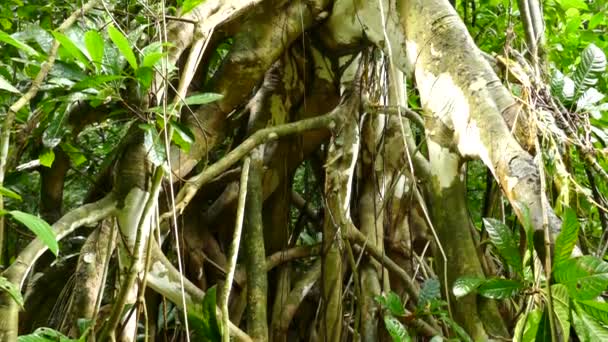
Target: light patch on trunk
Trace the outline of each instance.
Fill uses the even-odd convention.
[[[400,175],[395,186],[394,197],[401,199],[403,198],[403,194],[409,192],[409,187],[406,176],[404,175]]]
[[[346,185],[346,192],[343,205],[343,209],[347,214],[349,208],[352,189],[352,185],[359,148],[360,143],[359,142],[359,133],[356,126],[355,128],[356,132],[355,131],[354,140],[355,140],[352,145],[351,150],[345,153],[351,157],[351,163],[346,171],[348,175],[348,181]]]
[[[440,120],[446,127],[454,129],[457,132],[465,132],[466,127],[469,117],[469,107],[466,96],[460,88],[454,82],[450,74],[445,73],[435,76],[431,73],[426,71],[422,68],[418,68],[416,75],[422,106]]]
[[[450,187],[454,181],[458,178],[459,160],[459,156],[429,139],[428,140],[429,157],[431,166],[431,173],[438,181],[439,185],[442,189]]]
[[[406,40],[406,46],[408,66],[408,70],[405,71],[408,73],[412,73],[415,68],[418,55],[418,47],[415,41],[411,40]]]

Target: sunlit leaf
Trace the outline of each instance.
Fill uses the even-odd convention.
[[[68,52],[71,56],[82,63],[88,67],[89,61],[85,55],[81,51],[71,39],[62,33],[55,31],[51,32],[57,41],[58,40],[61,44]]]
[[[216,285],[215,285],[208,289],[204,297],[202,305],[202,312],[188,312],[188,318],[191,323],[191,326],[195,336],[202,341],[218,342],[221,341],[221,330],[217,320],[216,307]]]
[[[185,103],[188,105],[200,105],[209,103],[214,102],[223,98],[223,95],[214,93],[202,93],[198,94],[192,95],[185,99]]]
[[[457,298],[462,297],[477,290],[480,285],[486,281],[485,279],[477,277],[465,277],[467,276],[459,278],[454,282],[452,292]]]
[[[603,51],[591,42],[583,51],[581,55],[581,63],[577,66],[572,78],[576,87],[576,94],[580,94],[590,87],[595,85],[598,81],[599,78],[606,69],[606,57]]]
[[[207,0],[184,0],[183,4],[182,2],[181,14],[182,16],[188,13],[194,9],[196,7],[206,1]]]
[[[595,257],[587,255],[567,260],[557,265],[553,271],[553,275],[557,283],[564,284],[568,289],[569,295],[574,298],[580,300],[586,300],[593,299],[601,294],[608,286],[608,263],[605,262]]]
[[[41,165],[45,167],[51,167],[53,162],[54,162],[55,156],[53,150],[49,148],[45,148],[41,154],[39,156],[39,160]]]
[[[583,310],[575,301],[574,303],[575,310],[572,311],[572,322],[578,337],[579,341],[608,341],[608,328],[604,326],[590,315]]]
[[[553,263],[554,267],[569,259],[571,255],[578,238],[579,225],[576,213],[570,208],[566,208],[563,219],[561,231],[556,239],[554,257]]]
[[[166,155],[164,145],[157,131],[153,126],[143,124],[138,126],[144,130],[144,146],[146,150],[148,159],[152,164],[156,166],[160,166],[166,159]]]
[[[15,199],[19,201],[22,201],[22,197],[17,193],[9,189],[4,187],[5,186],[0,185],[0,193],[1,195],[6,197]]]
[[[477,288],[477,292],[481,295],[488,298],[497,299],[506,299],[512,297],[520,292],[524,287],[522,283],[516,280],[499,278],[493,278],[487,280]]]
[[[50,328],[42,327],[44,328],[39,328],[32,333],[31,334],[19,336],[17,340],[19,342],[75,342],[79,341],[75,339],[70,339],[70,338],[55,330]]]
[[[561,284],[556,284],[551,286],[551,290],[553,301],[553,310],[556,318],[557,318],[556,322],[559,323],[559,327],[561,330],[562,340],[567,341],[569,340],[570,324],[570,301],[567,288]]]
[[[90,30],[85,33],[84,40],[86,47],[93,62],[96,68],[100,69],[103,60],[104,52],[104,47],[105,43],[101,35],[95,30]]]
[[[384,323],[387,330],[392,338],[393,342],[407,342],[412,340],[408,333],[406,329],[401,322],[400,322],[394,317],[390,315],[384,315]]]
[[[3,77],[0,74],[0,90],[4,90],[12,93],[16,93],[18,94],[21,92],[16,88],[8,81]]]
[[[57,256],[59,251],[58,244],[56,238],[55,233],[51,227],[47,222],[40,218],[36,216],[17,210],[9,211],[9,213],[12,217],[27,227],[31,231],[48,247],[51,252]]]
[[[391,291],[387,294],[375,297],[375,300],[379,303],[385,308],[394,316],[404,316],[406,313],[400,298],[397,294]]]
[[[131,45],[127,38],[117,29],[111,24],[108,28],[108,33],[110,38],[133,69],[136,70],[138,69],[136,58],[131,47]]]
[[[38,57],[39,53],[34,49],[33,48],[17,39],[14,38],[5,32],[4,31],[0,31],[0,41],[6,43],[15,47],[21,50],[30,55],[32,55]]]
[[[191,146],[194,141],[194,136],[187,126],[173,120],[170,120],[170,124],[174,131],[172,138],[175,143],[185,152],[189,152]]]
[[[535,309],[526,314],[522,314],[519,319],[514,330],[513,337],[513,342],[535,342],[537,333],[539,326],[543,313],[540,309]]]
[[[577,301],[577,305],[592,317],[599,321],[608,326],[608,303],[595,300],[585,300],[581,301]]]

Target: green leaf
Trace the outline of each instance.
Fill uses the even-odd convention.
[[[68,129],[64,126],[67,124],[69,110],[67,109],[67,105],[64,104],[58,108],[55,112],[54,116],[48,126],[44,131],[42,136],[42,140],[43,144],[46,148],[52,149],[58,145],[59,145],[63,137],[67,133]]]
[[[72,86],[72,90],[82,90],[90,88],[94,88],[98,89],[101,88],[100,86],[112,81],[124,79],[126,77],[119,75],[97,75],[95,76],[88,77],[78,82]]]
[[[561,284],[556,284],[551,286],[551,290],[553,301],[553,310],[559,324],[561,331],[562,341],[569,341],[570,323],[570,302],[567,288]]]
[[[456,298],[459,298],[467,295],[472,292],[476,291],[479,286],[487,280],[477,277],[469,277],[465,276],[457,279],[453,284],[452,291]]]
[[[60,145],[62,149],[68,156],[73,166],[78,166],[85,162],[86,162],[87,159],[82,151],[76,147],[68,143],[63,143]]]
[[[564,284],[568,289],[569,294],[572,298],[580,300],[586,300],[593,299],[600,295],[608,286],[608,263],[605,262],[595,257],[587,255],[567,260],[556,266],[553,272],[553,275],[557,283]]]
[[[566,208],[563,219],[561,231],[556,240],[555,245],[553,265],[555,267],[561,263],[569,259],[572,253],[572,251],[577,241],[579,228],[578,220],[575,212],[570,208]]]
[[[405,311],[402,303],[398,295],[392,291],[387,294],[380,296],[375,296],[375,300],[379,303],[385,308],[394,316],[405,316],[406,312]]]
[[[51,227],[47,222],[40,218],[36,216],[23,212],[16,210],[8,212],[12,217],[24,225],[36,235],[49,249],[56,257],[58,254],[58,245],[55,233]]]
[[[185,0],[182,5],[181,14],[182,16],[188,13],[196,7],[204,2],[206,0]]]
[[[0,75],[0,90],[4,90],[13,93],[20,94],[20,91],[11,84],[10,83],[10,82]]]
[[[521,291],[525,287],[522,283],[516,280],[499,278],[493,278],[486,281],[477,288],[477,292],[481,295],[488,298],[497,299],[506,299],[512,297]]]
[[[400,322],[394,317],[390,315],[384,315],[384,320],[385,326],[391,337],[393,342],[407,342],[412,340],[402,323]]]
[[[52,33],[56,40],[60,42],[60,43],[68,52],[74,58],[82,63],[86,66],[88,66],[89,62],[87,58],[80,50],[72,40],[68,37],[62,33],[54,31]]]
[[[44,327],[43,328],[39,328],[31,334],[19,336],[17,340],[19,342],[76,342],[79,340],[71,339],[59,332],[53,329]]]
[[[160,52],[151,52],[143,56],[144,57],[141,66],[144,67],[148,67],[152,68],[167,54]]]
[[[526,314],[521,315],[516,325],[513,335],[513,342],[532,342],[536,341],[536,337],[543,312],[538,309],[535,309]]]
[[[202,313],[189,312],[188,318],[191,323],[192,330],[194,331],[195,336],[199,338],[198,340],[217,342],[221,341],[221,333],[216,314],[216,284],[213,287],[209,288],[203,299],[202,306]]]
[[[428,278],[423,284],[419,295],[418,304],[418,308],[424,308],[428,303],[434,299],[440,298],[441,293],[439,281],[435,278]]]
[[[154,73],[151,67],[145,67],[143,66],[136,70],[135,74],[136,78],[144,91],[147,91],[150,87],[153,80]]]
[[[572,311],[572,322],[576,332],[580,341],[608,341],[608,329],[592,317],[587,313],[575,302],[574,303],[575,310]]]
[[[483,222],[490,239],[497,249],[500,255],[504,258],[508,265],[514,268],[517,273],[521,274],[523,270],[522,259],[520,254],[518,245],[510,228],[500,221],[492,218],[484,218]]]
[[[172,139],[184,152],[188,153],[192,144],[194,141],[194,136],[188,127],[177,122],[173,120],[169,120],[170,124],[174,131]]]
[[[562,9],[566,10],[572,8],[580,9],[584,10],[588,10],[588,7],[584,0],[557,0],[557,1],[562,8]]]
[[[24,43],[19,40],[12,37],[4,31],[0,31],[0,41],[6,43],[15,47],[21,50],[30,55],[36,56],[37,57],[41,55],[34,49],[28,45]]]
[[[45,167],[51,167],[53,162],[54,162],[55,156],[55,155],[52,149],[46,148],[45,148],[41,154],[39,156],[39,160],[41,165]]]
[[[535,339],[537,341],[551,341],[551,329],[550,325],[548,308],[544,308],[538,327]]]
[[[590,87],[595,85],[601,75],[606,69],[606,57],[603,51],[591,42],[583,51],[581,55],[581,62],[577,67],[572,77],[576,87],[576,94],[580,94]],[[574,95],[576,99],[578,96]]]
[[[590,108],[597,103],[603,99],[605,95],[601,93],[595,88],[591,87],[584,92],[577,100],[576,109],[578,111],[582,111]]]
[[[1,195],[6,197],[15,199],[19,201],[22,201],[22,197],[17,193],[9,189],[4,187],[5,186],[0,185],[0,193]]]
[[[97,69],[100,70],[103,59],[104,53],[104,47],[105,43],[101,35],[95,30],[90,30],[85,33],[84,39],[85,45],[90,56],[92,61]]]
[[[189,97],[185,99],[185,104],[190,105],[200,105],[209,103],[214,102],[223,98],[223,95],[214,93],[199,93],[201,94],[196,94]]]
[[[136,70],[138,69],[137,61],[130,44],[127,38],[117,29],[111,24],[108,28],[108,33],[110,38],[133,69]]]
[[[608,303],[604,302],[594,301],[596,300],[585,300],[583,301],[577,301],[577,305],[592,317],[601,322],[605,325],[608,325]]]
[[[24,301],[20,291],[18,287],[6,278],[2,276],[0,276],[0,291],[4,291],[8,293],[19,306],[21,308],[25,307],[24,306]]]
[[[159,134],[153,126],[144,124],[138,126],[143,129],[145,133],[144,136],[144,146],[147,152],[147,156],[149,160],[152,164],[156,166],[160,166],[166,160],[166,156],[164,144],[159,136]]]

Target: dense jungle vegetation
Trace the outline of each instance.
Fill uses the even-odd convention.
[[[0,342],[80,341],[608,341],[608,14],[608,0],[1,0],[0,9]]]

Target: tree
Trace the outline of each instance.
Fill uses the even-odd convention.
[[[6,23],[0,39],[7,49],[0,86],[7,111],[3,117],[0,184],[10,210],[21,200],[43,219],[13,209],[0,218],[0,263],[7,266],[2,275],[0,338],[10,342],[42,325],[55,329],[33,332],[48,338],[60,332],[72,338],[97,336],[99,340],[133,341],[140,333],[151,339],[172,333],[204,340],[286,341],[294,338],[330,341],[426,338],[455,336],[466,341],[496,338],[568,340],[571,324],[580,339],[608,336],[605,303],[598,299],[608,286],[606,203],[602,194],[608,180],[605,147],[608,134],[605,105],[599,104],[606,88],[604,52],[593,43],[585,48],[573,72],[564,77],[551,62],[552,40],[544,38],[544,12],[537,0],[517,1],[522,28],[509,26],[500,56],[482,52],[471,34],[477,30],[477,4],[507,12],[501,22],[512,22],[510,1],[456,1],[456,10],[447,0],[309,1],[190,1],[141,3],[92,1],[77,5],[57,0],[52,5],[70,9],[64,17],[32,0],[16,16],[25,19],[20,28]],[[485,191],[483,209],[474,208],[470,188]],[[31,242],[15,233],[17,221],[37,235]],[[39,204],[9,188],[40,192]],[[487,170],[486,183],[468,184],[467,178]],[[582,19],[606,30],[606,20],[580,14]],[[601,228],[587,235],[576,216],[584,217],[588,229]],[[60,262],[54,262],[46,249],[56,254],[59,240]],[[569,200],[573,192],[584,205]],[[25,289],[25,311],[19,314]],[[23,178],[39,173],[39,181]]]

